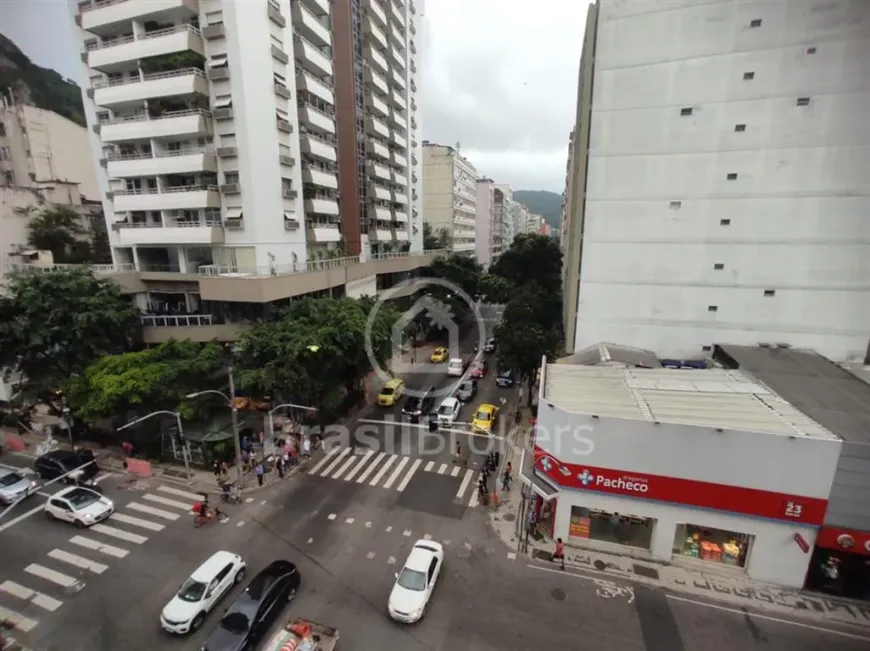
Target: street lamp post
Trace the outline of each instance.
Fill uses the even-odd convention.
[[[235,460],[237,468],[239,489],[244,486],[244,471],[242,463],[242,456],[237,410],[235,402],[235,385],[232,370],[230,367],[229,378],[229,382],[230,396],[218,390],[206,390],[192,393],[187,395],[186,398],[190,399],[209,394],[213,394],[221,396],[226,402],[231,411],[234,444],[235,450]]]
[[[271,409],[268,413],[268,434],[271,438],[274,432],[273,413],[278,410],[284,408],[299,409],[307,411],[313,411],[315,408],[292,403],[283,403]]]
[[[186,475],[189,482],[192,478],[187,444],[184,439],[182,422],[180,414],[174,411],[161,410],[150,413],[146,415],[117,428],[117,431],[121,431],[133,426],[158,415],[169,415],[174,417],[176,421],[179,438],[181,438],[182,452]]]

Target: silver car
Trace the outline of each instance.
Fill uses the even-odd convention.
[[[9,468],[0,468],[0,504],[10,505],[21,499],[30,495],[37,489],[37,483],[26,476],[19,471]]]

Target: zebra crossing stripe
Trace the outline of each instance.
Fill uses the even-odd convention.
[[[356,483],[363,483],[374,470],[386,455],[387,454],[381,451],[374,460],[365,470],[359,477],[356,481]]]
[[[374,452],[373,450],[369,450],[362,457],[359,462],[349,473],[346,477],[344,481],[352,481],[354,477],[365,465],[369,459],[373,456]]]
[[[422,463],[422,459],[417,458],[412,465],[410,469],[404,477],[397,487],[397,491],[403,491],[407,486],[410,481],[418,468]]]
[[[348,447],[341,450],[339,454],[333,458],[332,462],[322,471],[322,476],[329,477],[331,473],[342,461],[351,451],[351,448]]]
[[[354,454],[350,454],[343,465],[338,469],[332,477],[334,479],[340,479],[344,474],[346,472],[357,462],[358,458]]]
[[[408,457],[402,457],[398,465],[394,471],[383,485],[384,488],[389,489],[395,482],[405,465],[408,463],[409,459]]]
[[[341,448],[337,447],[334,447],[327,451],[325,456],[307,473],[315,476],[320,470],[320,469],[329,463],[333,456],[340,452]]]
[[[377,485],[395,460],[397,459],[396,455],[390,455],[386,462],[377,473],[370,483],[369,485],[373,486]]]

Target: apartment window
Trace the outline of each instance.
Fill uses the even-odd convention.
[[[712,346],[706,345],[701,347],[703,353],[704,352],[709,352],[712,350]]]
[[[276,72],[273,72],[273,76],[275,81],[281,84],[286,86],[286,78],[282,75]]]
[[[806,54],[808,55],[812,55],[816,54],[817,50],[817,48],[815,47],[809,47],[808,49],[807,47]]]
[[[750,23],[750,27],[754,28],[762,26],[762,19],[758,18],[759,19],[752,19]]]
[[[799,97],[796,102],[797,106],[808,106],[810,103],[810,98],[808,97]]]
[[[768,290],[764,290],[764,296],[767,297],[772,297],[776,294],[775,290],[767,289]]]
[[[224,172],[224,184],[239,184],[239,172]]]
[[[10,148],[5,146],[0,148],[0,161],[10,161],[11,157]]]
[[[728,173],[726,179],[729,181],[737,180],[739,174],[735,173]]]
[[[4,123],[0,122],[0,137],[2,137],[6,136],[6,132],[5,125]]]
[[[718,310],[718,306],[714,305],[708,305],[708,309],[707,307],[708,312],[717,312]]]
[[[743,80],[753,80],[755,77],[755,73],[750,71],[751,72],[745,72],[743,75]]]
[[[723,270],[725,265],[723,264],[725,263],[715,263],[713,268],[715,269],[713,270]]]
[[[693,108],[689,107],[687,107],[681,109],[680,114],[682,116],[691,116],[693,113]]]
[[[746,124],[736,124],[734,128],[735,133],[736,132],[745,132],[746,130]]]
[[[720,219],[720,225],[724,226],[728,226],[731,224],[731,220],[729,219]]]
[[[682,202],[680,201],[671,201],[669,205],[670,209],[677,209],[681,208]]]

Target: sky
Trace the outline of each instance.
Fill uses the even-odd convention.
[[[574,122],[579,64],[588,1],[580,0],[425,0],[424,26],[417,46],[422,58],[418,83],[424,140],[455,146],[459,142],[461,153],[475,165],[479,174],[517,189],[563,191],[568,138]],[[0,0],[0,32],[14,41],[33,61],[82,83],[78,59],[80,46],[74,40],[66,0]]]

